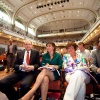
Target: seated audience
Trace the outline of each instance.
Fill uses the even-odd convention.
[[[87,71],[88,73],[89,69],[90,68],[88,68],[85,60],[82,54],[77,52],[76,51],[77,47],[76,43],[72,42],[69,42],[66,47],[68,53],[63,56],[63,61],[64,61],[63,63],[65,71],[65,80],[69,83],[66,89],[63,100],[84,100],[85,98],[85,94],[86,86],[84,86],[90,82],[90,76],[84,72]]]
[[[99,45],[97,45],[95,50],[92,51],[91,58],[91,66],[90,67],[92,71],[96,73],[95,77],[100,85],[100,36],[97,41],[97,44]]]
[[[91,51],[92,54],[92,51],[96,50],[97,48],[98,50],[98,40],[94,42],[93,45],[93,49]]]
[[[80,52],[78,53],[82,53],[84,57],[87,61],[88,67],[90,63],[90,54],[91,54],[89,50],[87,49],[85,49],[85,44],[83,42],[79,42],[78,45],[79,50],[76,50]]]
[[[42,60],[41,64],[42,64],[43,67],[48,67],[48,70],[47,68],[43,68],[39,75],[38,76],[34,85],[30,91],[24,96],[20,99],[25,100],[31,100],[32,97],[35,92],[39,87],[40,85],[41,89],[41,98],[42,100],[46,100],[47,98],[48,86],[50,81],[53,81],[58,80],[60,75],[59,74],[59,69],[62,68],[62,59],[60,54],[56,52],[55,51],[56,48],[54,43],[52,42],[48,42],[46,45],[46,47],[47,53],[44,54]],[[49,67],[55,69],[54,71],[51,71],[49,68]]]
[[[35,74],[35,69],[37,69],[38,68],[40,63],[39,60],[39,52],[35,50],[32,50],[32,43],[28,40],[26,40],[24,44],[25,48],[23,51],[17,53],[17,54],[14,65],[15,72],[12,73],[6,77],[0,80],[0,91],[4,93],[5,93],[9,100],[18,100],[19,96],[19,95],[22,96],[26,93],[27,93],[30,88],[31,85],[35,77],[34,78]],[[20,94],[14,89],[14,84],[20,81],[21,81],[20,88]]]

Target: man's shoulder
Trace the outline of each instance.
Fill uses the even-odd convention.
[[[26,51],[25,50],[18,50],[17,53],[21,53]]]
[[[89,53],[91,52],[87,49],[85,49],[85,52],[89,52]]]
[[[92,53],[87,49],[85,49],[84,53],[90,55]]]
[[[33,52],[39,53],[39,51],[35,49],[31,49],[32,53]]]
[[[94,50],[93,49],[92,54],[99,54],[100,54],[99,51],[100,53],[100,50],[96,50],[98,49]]]

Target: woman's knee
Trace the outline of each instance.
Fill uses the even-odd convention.
[[[48,84],[49,82],[49,77],[47,76],[45,76],[43,80],[44,85],[45,84]]]
[[[82,70],[78,70],[76,71],[75,71],[74,75],[75,73],[75,75],[80,77],[84,72],[80,71]]]
[[[43,69],[42,72],[42,73],[46,74],[47,73],[47,69]]]
[[[90,80],[88,75],[82,71],[78,70],[74,73],[74,77],[77,77],[75,78],[83,81],[86,81],[87,79]]]
[[[39,75],[39,78],[45,77],[47,74],[47,69],[43,69]]]

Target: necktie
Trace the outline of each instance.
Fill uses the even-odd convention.
[[[29,52],[27,50],[26,61],[27,65],[29,65],[29,59],[30,61],[29,56]]]

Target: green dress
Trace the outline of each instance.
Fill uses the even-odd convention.
[[[43,66],[47,64],[47,63],[51,65],[57,65],[58,67],[58,71],[53,71],[53,73],[56,81],[59,77],[59,76],[58,72],[61,73],[59,72],[62,67],[62,62],[63,64],[62,58],[60,54],[56,52],[53,54],[53,58],[51,59],[50,60],[50,56],[48,52],[43,55],[41,65]]]

